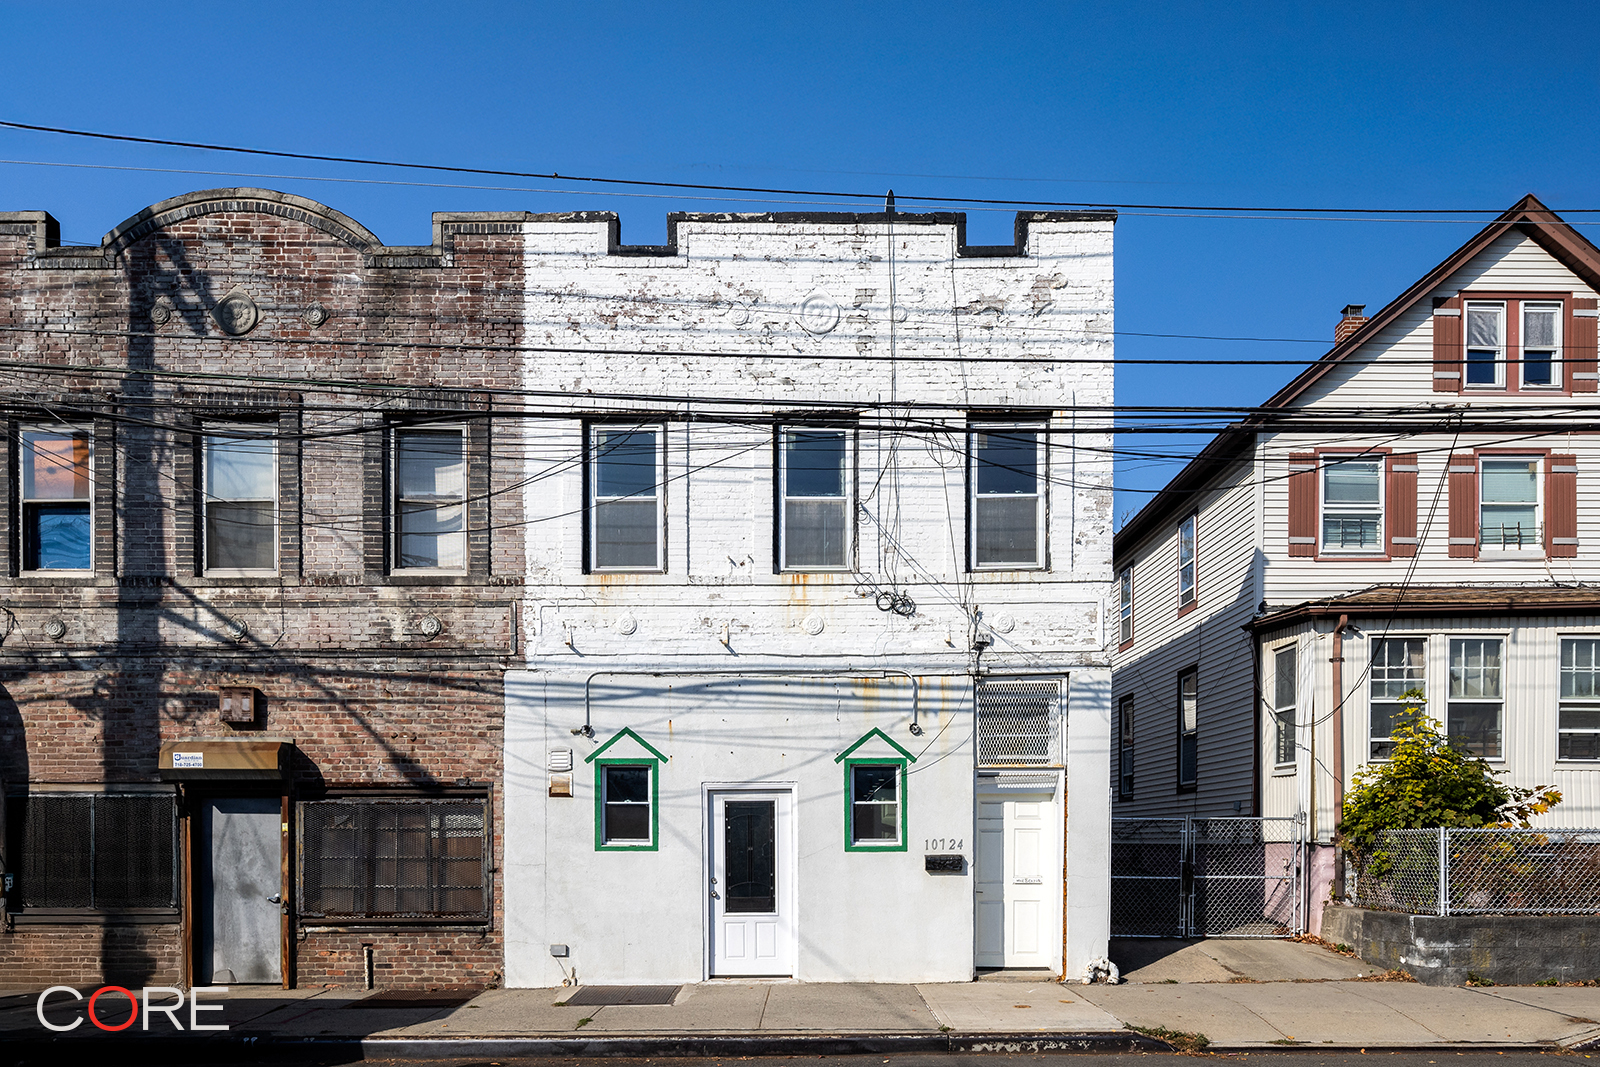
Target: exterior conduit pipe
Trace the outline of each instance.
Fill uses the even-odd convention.
[[[859,670],[825,668],[808,670],[804,668],[739,669],[735,668],[709,669],[682,668],[667,670],[600,670],[591,673],[585,680],[585,720],[583,726],[571,729],[572,734],[592,738],[594,734],[592,723],[592,685],[597,677],[768,677],[855,678],[900,676],[910,683],[912,694],[912,720],[909,727],[912,734],[920,736],[923,731],[919,721],[920,687],[916,676],[905,670],[894,668],[874,668]]]
[[[1345,694],[1343,685],[1344,633],[1349,624],[1349,614],[1341,614],[1334,629],[1330,661],[1333,704],[1331,719],[1332,748],[1331,759],[1333,784],[1332,797],[1333,805],[1332,828],[1335,832],[1341,819],[1344,794],[1344,756],[1345,752],[1344,715]],[[1343,897],[1344,887],[1342,852],[1336,854],[1334,885],[1336,896]]]

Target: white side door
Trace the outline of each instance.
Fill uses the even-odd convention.
[[[1054,793],[978,794],[977,837],[975,872],[975,964],[981,968],[1056,968],[1059,955],[1062,880],[1059,813]]]
[[[794,837],[790,791],[720,791],[711,793],[708,876],[711,976],[794,976],[797,941],[794,890]]]

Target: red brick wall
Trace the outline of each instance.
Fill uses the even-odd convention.
[[[177,925],[21,925],[0,935],[0,974],[7,989],[41,989],[60,983],[71,986],[86,994],[104,984],[118,984],[136,990],[145,985],[181,985],[181,941]]]
[[[9,379],[0,392],[19,422],[70,419],[96,429],[96,561],[92,577],[19,575],[14,487],[0,477],[0,585],[12,627],[0,641],[0,779],[6,783],[154,783],[162,740],[254,736],[294,739],[298,751],[294,787],[300,797],[355,787],[499,786],[503,729],[502,673],[516,653],[513,615],[524,569],[520,515],[521,423],[515,417],[469,424],[469,573],[454,577],[394,576],[386,568],[385,419],[408,411],[472,413],[516,403],[492,390],[521,388],[520,355],[492,349],[520,343],[523,294],[521,216],[435,218],[436,248],[386,249],[336,214],[293,199],[220,194],[167,205],[136,239],[94,249],[49,251],[28,219],[0,215],[0,319],[14,360],[62,368]],[[195,426],[229,414],[269,418],[279,434],[280,573],[266,578],[206,577],[200,564]],[[408,929],[377,933],[305,932],[295,946],[300,983],[362,984],[361,944],[376,944],[379,980],[399,986],[489,982],[499,974],[501,917],[497,874],[493,920],[485,929]],[[93,982],[148,965],[168,983],[177,979],[181,938],[177,926],[22,926],[0,931],[0,974],[19,983]],[[247,729],[219,722],[217,688],[251,685],[263,694],[265,712]],[[260,324],[238,339],[221,330],[210,309],[237,289],[259,306]],[[502,821],[495,804],[492,850],[498,868]],[[318,326],[304,316],[313,303],[329,312]],[[229,619],[248,626],[242,639],[225,631]],[[53,640],[45,627],[58,619],[68,632]],[[443,624],[436,636],[421,629],[428,615]],[[10,441],[0,433],[0,461],[10,462]],[[206,378],[128,374],[151,369]]]

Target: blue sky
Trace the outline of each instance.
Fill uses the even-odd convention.
[[[1558,210],[1600,207],[1600,6],[1587,3],[871,3],[590,3],[0,4],[13,61],[0,118],[27,123],[286,150],[521,170],[922,195],[1160,204],[1502,209],[1530,191]],[[1128,210],[1117,224],[1117,328],[1127,332],[1329,339],[1343,304],[1382,305],[1476,230],[1483,215],[1428,222],[1190,218]],[[668,210],[783,210],[791,204],[454,188],[33,166],[0,162],[0,210],[49,209],[68,241],[89,243],[146,204],[192,189],[257,184],[311,196],[353,216],[391,244],[426,243],[432,210],[617,210],[627,242],[661,242]],[[550,183],[392,172],[0,131],[0,160],[549,188]],[[1290,368],[1121,368],[1120,404],[1249,404],[1263,399],[1291,375]],[[1321,354],[1317,345],[1120,336],[1119,358],[1299,358]],[[1131,459],[1119,466],[1117,514],[1130,514],[1179,464]],[[1011,212],[969,210],[970,241],[1010,241]],[[1124,440],[1169,451],[1195,448],[1203,437]]]

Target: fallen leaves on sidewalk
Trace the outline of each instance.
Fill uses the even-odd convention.
[[[1414,983],[1418,980],[1410,973],[1397,969],[1392,969],[1384,971],[1343,980],[1363,982],[1409,982]]]
[[[1350,958],[1358,958],[1356,953],[1347,945],[1336,944],[1314,934],[1304,933],[1286,939],[1295,943],[1315,945],[1333,953]]]

